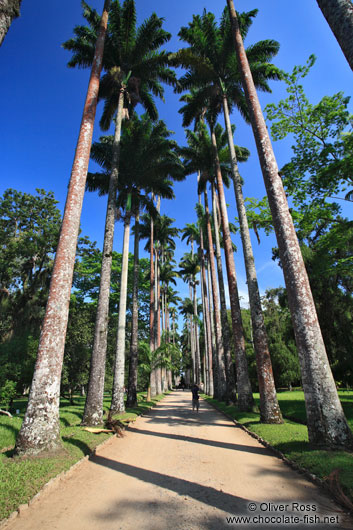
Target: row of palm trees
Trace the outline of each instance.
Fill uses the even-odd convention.
[[[88,186],[108,195],[101,279],[91,371],[91,381],[88,393],[84,423],[101,422],[111,263],[114,229],[118,208],[123,212],[124,228],[123,266],[112,405],[113,412],[123,409],[126,288],[124,262],[127,258],[131,216],[135,216],[135,266],[138,266],[139,217],[141,209],[147,208],[150,214],[149,245],[151,260],[150,346],[152,351],[160,347],[160,294],[158,290],[160,269],[165,264],[164,247],[155,249],[154,204],[147,195],[172,196],[170,178],[181,179],[187,173],[197,172],[199,176],[198,190],[204,195],[206,233],[200,232],[202,290],[206,293],[204,249],[208,251],[214,319],[207,319],[209,298],[203,297],[207,350],[204,361],[207,391],[223,399],[234,398],[235,388],[226,322],[225,297],[221,294],[221,311],[219,305],[212,230],[206,183],[211,182],[213,209],[213,219],[220,286],[221,282],[220,244],[216,235],[220,223],[227,270],[237,378],[238,405],[241,410],[251,409],[253,401],[248,372],[233,252],[222,178],[229,176],[233,180],[246,267],[261,400],[261,419],[268,422],[282,422],[276,396],[241,186],[238,161],[249,156],[245,149],[235,148],[229,113],[234,106],[253,126],[273,218],[285,277],[302,369],[303,384],[307,406],[309,437],[313,443],[343,446],[352,446],[352,436],[344,417],[327,359],[309,286],[283,188],[257,98],[256,89],[269,91],[268,80],[279,78],[279,72],[270,62],[278,50],[278,43],[270,40],[258,43],[244,50],[243,41],[257,11],[237,15],[231,0],[218,25],[212,13],[195,16],[189,26],[181,29],[179,36],[188,45],[172,55],[161,48],[171,37],[162,27],[162,21],[154,14],[137,28],[134,0],[106,2],[102,18],[83,1],[84,13],[88,25],[74,28],[75,37],[63,44],[74,54],[68,66],[93,67],[91,78],[97,81],[100,65],[104,71],[97,97],[105,101],[100,125],[105,131],[115,119],[115,136],[102,138],[92,149],[93,156],[103,167],[104,173],[89,175]],[[72,271],[72,241],[76,242],[85,179],[82,174],[79,184],[72,176],[43,328],[27,412],[17,442],[17,452],[30,454],[60,446],[58,414],[59,389]],[[158,117],[154,97],[163,97],[162,83],[170,84],[179,92],[189,90],[182,98],[183,125],[188,126],[195,121],[195,132],[188,131],[188,148],[181,150],[183,165],[163,123],[152,124]],[[169,154],[150,151],[152,169],[147,182],[145,145],[159,124],[159,138]],[[84,143],[89,144],[98,90],[88,100],[83,119]],[[223,111],[231,166],[225,172],[217,117]],[[197,346],[197,326],[193,325],[194,377],[200,379],[201,358]],[[163,378],[157,369],[151,371],[151,391],[160,392]],[[138,102],[144,106],[147,115],[139,119],[133,113]],[[178,81],[172,66],[183,66],[186,72]],[[76,166],[87,172],[78,146]],[[136,363],[136,331],[129,356]],[[135,308],[133,312],[137,328],[137,288],[134,284]],[[135,377],[132,373],[130,400],[134,399]],[[134,148],[140,133],[143,140],[141,150]],[[121,137],[123,118],[131,118]],[[155,164],[162,159],[160,173],[154,171]],[[184,272],[192,264],[184,260]],[[75,216],[75,229],[69,224]],[[196,324],[195,298],[193,294],[194,314]],[[104,54],[102,47],[106,32]],[[71,189],[76,201],[70,198]]]

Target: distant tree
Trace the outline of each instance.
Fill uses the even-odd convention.
[[[13,20],[14,19],[20,16],[20,7],[22,0],[0,0],[0,47],[10,26]]]
[[[94,312],[95,306],[91,303],[84,302],[82,299],[78,298],[73,294],[71,298],[68,325],[65,347],[61,389],[62,394],[68,392],[71,403],[73,403],[74,391],[82,393],[82,388],[86,386],[88,382],[89,370],[89,364],[94,333]]]
[[[353,44],[352,40],[353,28],[353,5],[351,0],[317,0],[317,3],[335,36],[352,70],[353,70]]]
[[[266,327],[269,339],[269,345],[273,366],[275,380],[278,387],[290,387],[301,384],[300,369],[294,334],[285,289],[282,288],[268,289],[262,299],[264,310]]]
[[[40,322],[43,317],[53,263],[53,259],[59,236],[61,217],[53,193],[38,189],[36,196],[8,188],[0,199],[0,297],[1,335],[0,342],[10,338],[15,331],[23,333],[24,327],[37,336]]]

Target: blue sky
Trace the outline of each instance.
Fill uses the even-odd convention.
[[[23,0],[20,18],[14,21],[0,49],[1,94],[0,171],[0,195],[10,187],[33,194],[38,187],[53,191],[62,211],[64,205],[89,75],[89,70],[70,69],[66,66],[71,54],[61,48],[61,43],[72,36],[73,27],[83,22],[80,0],[52,0],[48,3],[41,0]],[[311,101],[315,103],[325,96],[342,90],[349,96],[352,84],[352,73],[315,0],[298,0],[294,3],[287,0],[235,0],[236,10],[243,11],[258,8],[259,13],[250,30],[246,44],[267,38],[277,39],[282,46],[274,64],[290,72],[295,64],[304,64],[311,53],[317,55],[317,61],[305,83],[305,88]],[[165,19],[164,28],[173,34],[168,50],[176,50],[180,45],[177,35],[180,27],[188,24],[194,14],[202,13],[203,9],[214,12],[218,19],[226,4],[226,0],[180,0],[176,2],[157,0],[136,0],[139,23],[154,12]],[[249,148],[252,154],[249,162],[240,166],[244,182],[244,196],[261,198],[265,194],[263,182],[250,127],[235,113],[232,118],[237,127],[234,142]],[[176,200],[162,203],[162,212],[175,219],[177,227],[182,228],[187,223],[195,222],[196,176],[191,176],[186,181],[175,185]],[[274,238],[263,236],[260,245],[252,237],[261,291],[283,284],[282,273],[271,259],[271,248],[276,245]],[[101,247],[105,215],[105,199],[87,193],[84,201],[81,225],[83,235],[87,235]],[[175,133],[175,139],[181,144],[185,143],[181,122],[178,97],[166,88],[165,103],[158,103],[160,116]],[[246,298],[246,286],[240,239],[234,238],[239,250],[235,256],[240,294]],[[290,139],[273,144],[280,167],[290,159]],[[273,82],[271,95],[260,95],[262,106],[285,97],[285,88],[281,83]],[[115,250],[122,252],[122,224],[116,224]],[[230,221],[236,215],[234,197],[231,189],[227,195]],[[178,261],[187,249],[184,242],[178,241],[176,256]],[[94,135],[96,141],[101,134],[98,123],[102,109],[99,105]],[[104,0],[91,0],[87,2],[101,13]],[[188,288],[180,284],[181,295],[188,296]]]

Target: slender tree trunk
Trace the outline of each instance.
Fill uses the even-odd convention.
[[[125,372],[125,352],[126,330],[126,310],[128,282],[129,243],[131,215],[128,211],[125,216],[124,229],[123,251],[122,258],[122,266],[120,288],[119,311],[118,321],[117,340],[113,387],[112,396],[112,400],[110,409],[112,413],[125,412],[124,394]]]
[[[37,454],[43,451],[55,450],[61,447],[59,417],[60,384],[73,273],[82,205],[86,181],[97,101],[104,45],[110,1],[106,0],[104,6],[83,114],[70,181],[61,230],[52,275],[49,294],[41,334],[33,379],[26,413],[16,443],[16,454]]]
[[[224,93],[223,100],[223,106],[225,122],[228,138],[228,144],[230,149],[233,181],[239,221],[248,288],[253,334],[254,346],[256,357],[257,370],[260,398],[260,413],[261,421],[265,423],[283,423],[282,415],[278,403],[267,336],[261,304],[253,252],[247,218],[245,204],[242,190],[241,177],[239,173],[232,132],[229,114],[227,98]]]
[[[132,323],[131,334],[130,353],[129,370],[128,389],[127,402],[126,407],[135,407],[137,404],[137,387],[138,365],[138,301],[139,279],[139,214],[135,215],[134,238],[134,269],[132,303]]]
[[[154,259],[154,225],[152,217],[150,220],[151,225],[150,244],[150,349],[152,353],[155,349],[155,299],[154,295],[155,289]],[[156,394],[156,374],[154,368],[150,374],[150,393],[153,398]],[[152,197],[153,200],[153,194]]]
[[[203,369],[203,377],[205,393],[210,395],[210,388],[209,365],[209,350],[210,346],[209,321],[209,311],[207,295],[207,287],[205,279],[205,273],[204,250],[202,229],[201,227],[200,234],[200,241],[199,256],[201,265],[200,270],[200,279],[202,302],[203,313],[204,335],[205,350],[204,354]],[[200,203],[200,196],[199,201]]]
[[[109,311],[110,286],[113,248],[116,214],[116,198],[118,182],[118,174],[120,151],[121,126],[123,113],[124,91],[121,90],[119,96],[119,102],[113,146],[112,168],[109,185],[104,238],[99,292],[96,317],[93,349],[91,358],[90,375],[84,413],[82,423],[84,425],[100,425],[103,421],[103,401],[107,343]]]
[[[353,5],[351,0],[317,0],[317,3],[329,25],[335,36],[352,70],[353,70]]]
[[[206,269],[204,256],[203,241],[203,234],[201,240],[201,267],[203,291],[205,316],[205,343],[207,343],[206,356],[207,356],[206,363],[206,393],[209,395],[213,395],[213,381],[212,358],[212,352],[213,348],[212,341],[212,335],[211,320],[212,316],[208,297],[208,293],[206,275]]]
[[[224,283],[220,241],[219,234],[219,228],[217,210],[217,197],[216,197],[214,184],[212,182],[212,189],[213,215],[215,236],[216,256],[219,290],[221,314],[222,331],[224,348],[225,364],[227,387],[227,400],[235,402],[236,400],[236,396],[235,377],[232,357],[230,345],[230,331],[227,313],[226,301]]]
[[[223,183],[217,148],[216,137],[213,128],[211,128],[211,136],[214,154],[214,158],[216,167],[216,177],[220,206],[223,240],[227,271],[231,311],[231,315],[235,352],[237,379],[238,401],[238,406],[240,410],[245,411],[251,410],[253,405],[253,400],[247,362],[240,306],[238,292],[235,267],[232,244],[229,228],[227,209],[223,187]]]
[[[339,398],[328,360],[305,267],[289,210],[287,200],[266,126],[255,88],[244,48],[234,7],[233,0],[227,0],[234,32],[235,46],[241,72],[243,85],[249,108],[251,120],[270,206],[287,289],[289,303],[299,356],[306,406],[309,441],[315,445],[326,446],[353,447],[353,436],[348,426]]]
[[[0,47],[14,19],[20,16],[20,10],[21,0],[0,0]]]
[[[218,296],[217,291],[217,283],[214,259],[214,254],[209,209],[208,204],[207,189],[204,193],[205,203],[205,207],[209,252],[209,257],[211,276],[213,302],[215,326],[216,353],[215,358],[215,362],[213,363],[214,383],[214,394],[217,399],[225,401],[227,392],[224,356],[223,336],[221,326],[221,321]]]
[[[210,395],[213,396],[216,394],[215,386],[217,383],[217,377],[214,372],[214,368],[216,365],[217,354],[216,341],[215,322],[215,318],[213,306],[213,300],[211,275],[210,260],[209,253],[208,251],[207,268],[207,277],[209,298],[210,320],[211,335],[212,347],[210,350],[209,354],[210,374],[212,370],[212,378],[210,378]]]
[[[190,337],[190,345],[192,361],[193,368],[192,373],[193,371],[193,384],[196,384],[196,348],[195,331],[195,327],[193,319],[193,315],[189,314]],[[193,297],[192,286],[190,280],[189,283],[189,298],[192,303]]]
[[[200,348],[198,328],[197,320],[198,318],[197,304],[196,287],[196,278],[194,278],[193,285],[193,297],[194,319],[194,327],[195,349],[195,365],[196,377],[195,379],[198,386],[200,385],[200,369],[201,365],[200,352]]]
[[[159,258],[158,251],[156,251],[155,268],[155,338],[156,350],[160,345],[160,290],[159,267]],[[156,391],[158,395],[162,393],[162,370],[160,365],[155,368],[156,378]]]

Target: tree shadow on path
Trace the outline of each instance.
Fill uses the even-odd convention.
[[[133,427],[129,427],[129,432],[145,435],[167,438],[175,440],[183,441],[206,445],[214,447],[227,449],[251,453],[264,455],[268,456],[272,455],[268,449],[261,447],[256,447],[238,444],[200,438],[188,436],[169,433],[164,433],[146,430],[138,428]]]
[[[133,477],[139,480],[171,491],[183,496],[188,496],[193,498],[197,501],[216,508],[227,513],[238,514],[248,514],[247,507],[250,500],[232,495],[218,490],[214,488],[172,476],[126,464],[98,455],[94,455],[91,459],[92,462],[98,465],[104,466],[128,476]]]

